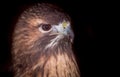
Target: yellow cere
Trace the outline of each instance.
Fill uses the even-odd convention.
[[[64,29],[65,28],[66,28],[68,23],[64,21],[62,24]]]

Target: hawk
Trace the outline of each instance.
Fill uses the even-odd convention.
[[[55,5],[47,3],[39,3],[34,5],[33,5],[24,10],[19,17],[14,28],[12,39],[12,52],[14,77],[80,77],[80,75],[77,63],[75,59],[75,56],[72,50],[72,45],[74,37],[74,35],[73,31],[71,27],[71,20],[68,14],[67,14],[60,8]]]

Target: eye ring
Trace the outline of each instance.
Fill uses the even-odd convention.
[[[41,31],[43,33],[50,32],[52,28],[51,24],[40,24],[39,27],[39,31]]]

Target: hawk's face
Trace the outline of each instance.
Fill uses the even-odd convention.
[[[71,25],[69,21],[66,21],[63,19],[64,20],[56,24],[51,24],[48,22],[47,22],[43,19],[37,19],[33,21],[30,21],[35,23],[37,24],[32,24],[30,25],[35,25],[36,31],[35,32],[38,34],[32,36],[37,36],[38,38],[39,41],[40,39],[41,43],[42,44],[46,44],[45,50],[47,48],[51,48],[55,46],[59,45],[59,42],[62,42],[62,40],[64,45],[65,42],[72,42],[73,40],[74,35],[72,29],[71,30]],[[63,41],[64,40],[66,39],[68,41]],[[41,41],[43,39],[44,40],[46,41]],[[32,32],[34,33],[34,31]]]
[[[23,13],[19,19],[15,29],[15,33],[14,34],[15,40],[21,39],[20,43],[22,43],[23,44],[19,44],[19,41],[18,41],[16,45],[20,45],[27,46],[32,45],[28,48],[30,49],[30,47],[37,46],[33,48],[40,47],[42,47],[44,49],[52,48],[58,46],[63,45],[61,44],[70,43],[68,44],[72,43],[74,36],[73,32],[71,28],[71,24],[69,16],[67,14],[63,13],[63,11],[52,5],[48,4],[44,4],[40,5],[39,4],[36,6],[32,6],[34,7],[29,8],[25,11]],[[38,46],[38,45],[42,45],[43,46]]]

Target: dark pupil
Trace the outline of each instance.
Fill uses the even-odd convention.
[[[51,25],[49,24],[43,24],[42,27],[43,30],[46,31],[50,30],[51,29]]]

